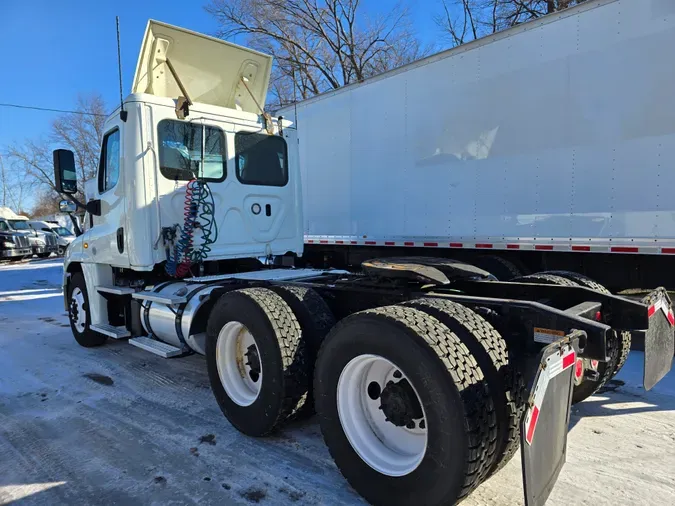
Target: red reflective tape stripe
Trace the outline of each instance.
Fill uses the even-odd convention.
[[[356,241],[353,241],[349,242],[353,245],[355,245],[359,243]]]
[[[533,435],[535,430],[539,414],[539,408],[534,405],[532,415],[529,426],[527,432],[527,437],[526,435],[527,442],[531,444],[533,439]]]
[[[338,244],[344,244],[344,241],[340,240],[336,240],[335,243]]]
[[[576,246],[574,245],[571,247],[572,251],[591,251],[591,247],[589,246]]]
[[[675,317],[672,310],[669,310],[667,316],[667,318],[671,326],[675,326]]]
[[[520,245],[516,244],[507,244],[507,249],[520,249]]]
[[[675,254],[675,248],[662,248],[661,252],[665,254]]]
[[[314,240],[307,240],[307,243],[311,243],[310,244],[314,243]]]
[[[610,250],[611,252],[630,253],[638,253],[640,248],[636,247],[611,247]]]
[[[365,244],[368,245],[376,245],[376,241],[365,241]]]
[[[426,247],[437,247],[438,245],[438,243],[436,242],[425,242],[422,244]]]
[[[652,317],[656,310],[656,306],[654,305],[653,305],[649,307],[648,312],[648,317]]]
[[[395,242],[391,241],[385,241],[384,245],[385,244],[387,246],[394,246],[395,244]]]
[[[327,244],[330,242],[327,240],[320,240],[320,244]]]
[[[553,245],[535,245],[534,249],[537,250],[546,250],[548,251],[553,250]]]
[[[415,243],[413,242],[404,242],[404,246],[414,246]]]
[[[493,247],[493,245],[489,243],[478,243],[474,246],[477,248],[484,249],[492,249]]]
[[[463,244],[461,243],[449,243],[449,246],[452,248],[462,248],[463,246]]]
[[[563,370],[567,369],[567,368],[572,366],[575,362],[575,353],[573,352],[562,357],[562,366]]]

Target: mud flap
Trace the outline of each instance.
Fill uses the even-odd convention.
[[[644,354],[644,372],[643,381],[645,390],[649,390],[655,385],[671,370],[675,348],[675,317],[673,316],[672,303],[665,289],[659,287],[642,300],[649,307],[648,311],[649,321],[648,328],[645,333]]]
[[[530,390],[528,407],[521,424],[521,449],[523,480],[526,506],[539,506],[545,503],[556,482],[566,458],[566,447],[572,397],[574,365],[579,347],[580,338],[585,342],[585,333],[575,331],[561,340],[544,347],[540,355],[539,366]]]

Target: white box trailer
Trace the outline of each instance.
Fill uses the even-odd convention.
[[[304,225],[306,244],[496,250],[667,255],[675,254],[675,172],[670,168],[675,155],[675,99],[671,90],[675,77],[675,61],[665,55],[675,44],[675,2],[664,0],[596,0],[423,59],[401,68],[285,108],[278,113],[293,121],[298,132],[305,212]]]

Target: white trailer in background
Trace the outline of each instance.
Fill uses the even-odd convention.
[[[675,287],[675,270],[669,257],[675,253],[675,170],[675,100],[670,83],[675,82],[675,59],[665,56],[675,44],[675,2],[668,0],[595,0],[429,57],[359,83],[312,98],[278,111],[297,128],[303,189],[305,241],[310,245],[335,245],[338,253],[350,249],[355,262],[388,246],[390,254],[401,254],[400,248],[427,248],[421,253],[472,259],[491,252],[531,269],[575,267],[616,287],[651,286],[662,282]]]
[[[261,114],[272,65],[270,56],[152,20],[145,34],[131,94],[106,121],[97,176],[88,189],[89,228],[69,245],[64,260],[64,300],[75,340],[84,347],[102,346],[108,338],[118,339],[165,358],[201,353],[216,401],[227,419],[245,435],[264,436],[316,410],[324,439],[339,469],[359,493],[376,505],[444,505],[459,502],[521,450],[526,505],[544,504],[565,461],[570,405],[591,395],[621,368],[629,350],[631,331],[645,334],[645,388],[649,389],[671,369],[675,320],[667,293],[661,287],[639,302],[614,295],[588,278],[572,272],[541,273],[502,283],[494,273],[468,262],[416,256],[371,260],[345,270],[330,262],[330,243],[309,251],[310,256],[325,255],[322,268],[302,268],[304,251],[302,190],[297,134],[307,163],[308,141],[326,148],[325,165],[306,165],[309,223],[337,223],[334,233],[363,234],[359,219],[391,231],[381,207],[396,221],[410,214],[409,235],[428,242],[442,231],[424,215],[441,211],[432,200],[416,201],[425,211],[388,205],[381,193],[393,189],[399,206],[404,205],[398,180],[407,170],[393,167],[391,175],[371,171],[380,156],[395,164],[377,135],[358,150],[347,142],[339,149],[326,139],[388,130],[398,153],[404,144],[393,130],[401,125],[386,121],[363,131],[358,123],[338,123],[353,134],[336,131],[333,121],[316,127],[326,138],[290,128],[290,123]],[[55,150],[55,188],[71,196],[78,189],[73,152]],[[314,177],[322,178],[328,170],[324,183],[350,202],[331,210],[316,207]],[[409,166],[410,171],[447,172],[442,153]],[[351,178],[343,179],[333,174],[340,155]],[[347,233],[342,213],[359,222]],[[418,180],[441,193],[431,177]],[[369,161],[361,175],[357,159]],[[412,176],[404,180],[418,193]],[[478,158],[480,149],[468,148]]]

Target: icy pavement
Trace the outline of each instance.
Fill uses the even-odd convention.
[[[55,259],[0,267],[0,505],[20,499],[19,504],[42,505],[99,504],[268,504],[364,504],[338,473],[313,421],[290,427],[274,438],[256,439],[245,437],[232,428],[221,414],[210,392],[203,358],[195,356],[167,361],[121,342],[111,340],[101,348],[87,349],[77,346],[71,334],[61,296],[61,263]],[[671,374],[650,392],[640,389],[642,354],[635,352],[609,390],[573,408],[567,460],[548,505],[586,504],[595,505],[675,505],[675,373]],[[523,503],[518,457],[471,495],[463,505],[514,505]]]

